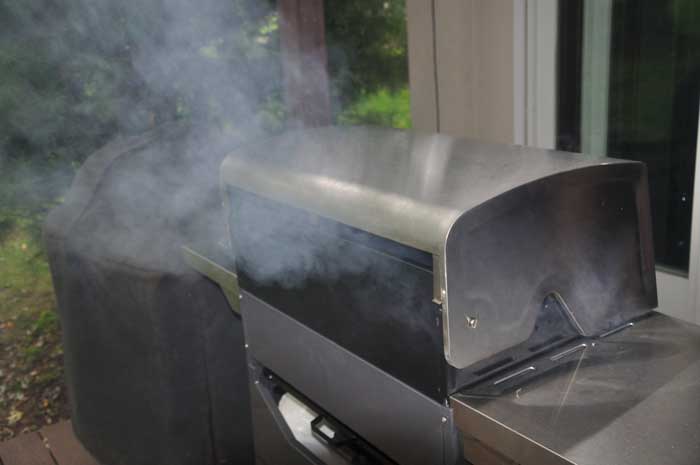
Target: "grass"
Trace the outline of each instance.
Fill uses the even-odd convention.
[[[55,306],[51,279],[47,262],[40,239],[35,232],[36,226],[28,219],[21,218],[16,220],[6,233],[0,245],[0,322],[15,318],[22,324],[36,320],[42,311],[53,310]]]
[[[0,355],[0,440],[12,437],[22,432],[35,430],[68,415],[68,407],[63,380],[61,336],[49,267],[38,232],[41,227],[33,217],[20,214],[0,216],[3,227],[0,243]]]

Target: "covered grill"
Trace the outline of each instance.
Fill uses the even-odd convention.
[[[231,263],[214,263],[189,249],[189,261],[221,282],[243,319],[250,366],[256,452],[261,463],[315,463],[314,450],[294,431],[282,406],[291,395],[315,414],[312,430],[329,456],[351,463],[453,464],[468,461],[475,463],[637,463],[619,449],[634,444],[651,463],[675,451],[678,463],[696,463],[700,456],[697,428],[682,428],[700,419],[700,336],[698,329],[652,312],[657,304],[645,166],[640,163],[519,147],[484,144],[442,136],[369,128],[299,130],[249,146],[228,156],[221,167],[222,191],[229,219]],[[634,410],[648,401],[654,402],[656,421],[665,414],[661,406],[684,401],[692,413],[663,423],[680,442],[666,445],[643,441],[653,424],[639,425]]]

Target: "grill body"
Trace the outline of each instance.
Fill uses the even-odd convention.
[[[585,383],[610,370],[601,366],[601,341],[615,334],[621,352],[630,354],[641,336],[659,333],[666,320],[652,312],[657,303],[645,167],[640,163],[519,147],[483,144],[437,135],[364,128],[323,128],[293,132],[243,147],[227,157],[221,168],[221,181],[234,274],[241,297],[233,303],[242,315],[249,361],[256,454],[260,463],[327,463],[478,464],[497,459],[524,463],[588,463],[580,457],[569,457],[561,440],[549,448],[535,441],[518,442],[538,425],[509,429],[509,424],[525,425],[510,416],[505,398],[524,389],[566,375]],[[311,428],[323,444],[320,457],[297,433],[284,407],[291,395],[317,416],[312,425],[331,424],[339,440]],[[652,343],[642,363],[663,363],[663,336]],[[693,343],[679,346],[682,360],[698,360],[700,353]],[[610,384],[593,389],[602,400],[614,397]],[[576,378],[577,362],[591,364],[587,379]],[[609,418],[587,427],[605,431]],[[678,327],[687,340],[694,340],[692,329]],[[629,359],[609,360],[624,370]]]
[[[435,135],[366,128],[325,128],[294,132],[241,149],[224,160],[220,174],[229,215],[230,240],[244,288],[439,402],[453,390],[478,378],[484,367],[506,359],[520,360],[544,342],[536,327],[546,298],[553,295],[577,334],[593,336],[647,313],[657,305],[645,169],[640,163],[519,147],[484,144]]]

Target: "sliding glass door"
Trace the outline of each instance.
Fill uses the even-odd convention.
[[[696,145],[698,133],[698,112],[700,91],[700,2],[689,0],[564,0],[559,2],[557,50],[557,113],[556,148],[584,153],[588,156],[609,156],[643,161],[648,167],[661,310],[692,321],[697,321],[697,260],[700,244],[694,239],[692,226],[699,209],[695,201]]]

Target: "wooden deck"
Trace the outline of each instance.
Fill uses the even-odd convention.
[[[24,434],[8,441],[0,442],[0,465],[100,465],[97,461],[86,451],[74,436],[70,421],[65,421],[44,428],[37,432]]]

